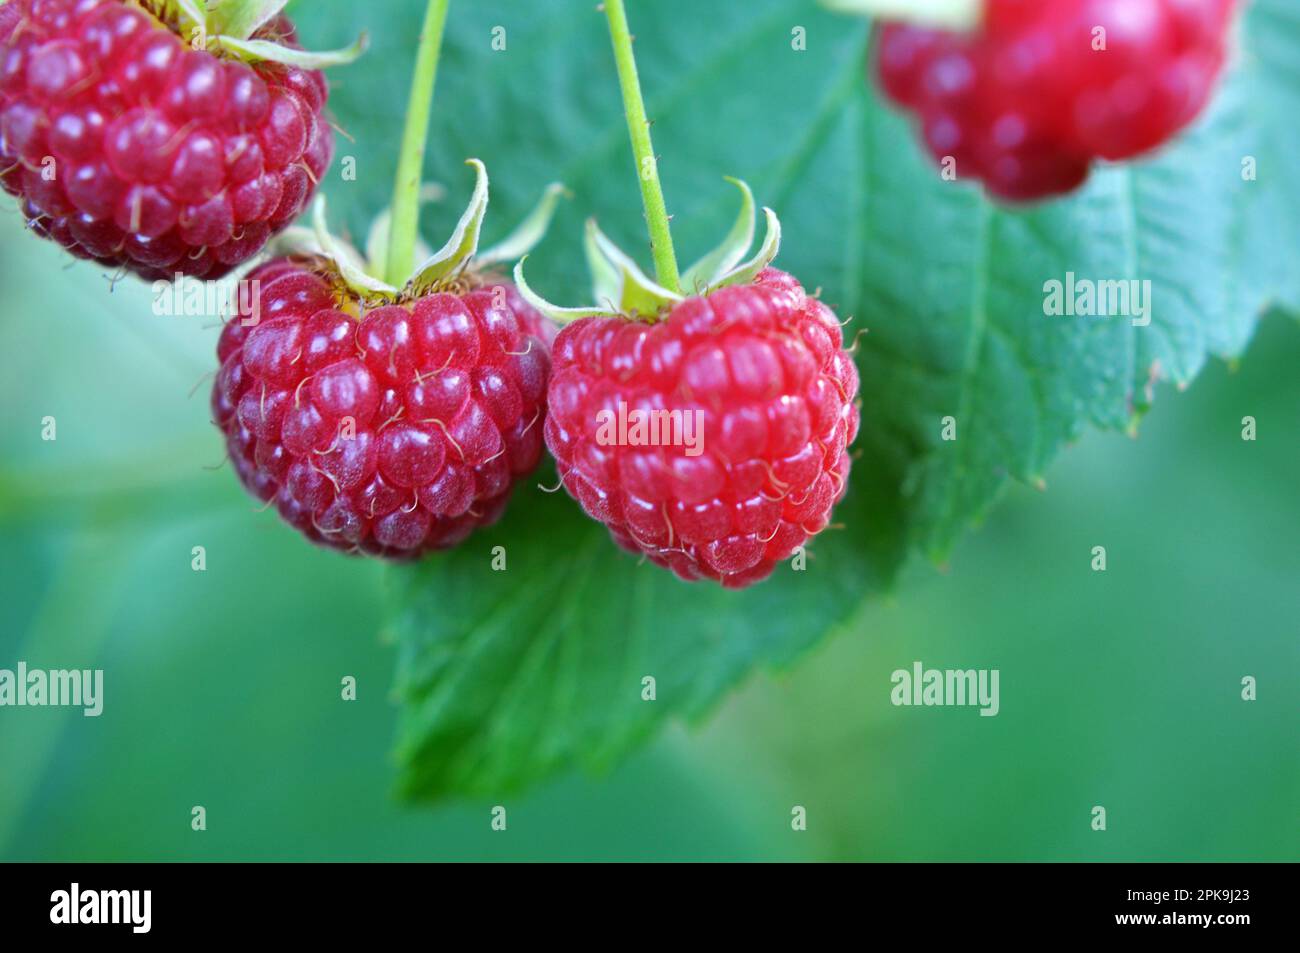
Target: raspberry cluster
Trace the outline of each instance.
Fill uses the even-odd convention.
[[[322,73],[268,62],[251,65],[188,47],[172,29],[137,5],[115,0],[10,0],[0,8],[0,184],[19,199],[31,228],[80,257],[132,271],[147,279],[170,279],[176,272],[199,278],[219,278],[260,251],[271,235],[291,222],[304,208],[331,161],[334,139],[322,114],[329,90]],[[290,21],[278,16],[254,36],[296,46]]]
[[[240,302],[240,315],[226,324],[217,349],[221,365],[211,403],[240,480],[255,497],[275,504],[283,518],[314,542],[339,549],[401,559],[452,546],[501,515],[516,478],[534,469],[540,458],[552,328],[509,284],[488,282],[459,293],[445,291],[367,311],[329,269],[307,259],[278,259],[256,269],[248,278],[255,297]]]
[[[1234,0],[986,0],[981,27],[969,35],[898,23],[883,24],[878,36],[876,70],[887,96],[918,116],[926,146],[937,159],[955,159],[957,175],[981,179],[991,193],[1009,200],[1028,200],[1069,192],[1081,185],[1095,159],[1119,160],[1137,156],[1159,146],[1192,121],[1205,106],[1224,63]]]
[[[591,517],[605,524],[616,542],[687,579],[710,578],[730,588],[741,588],[768,576],[777,564],[828,525],[833,506],[846,492],[850,463],[846,448],[856,437],[858,376],[833,313],[789,275],[768,267],[750,284],[733,286],[683,301],[658,323],[589,316],[565,327],[555,340],[545,435],[566,487]],[[640,446],[602,439],[602,421],[659,412],[700,421],[698,452],[685,445]]]

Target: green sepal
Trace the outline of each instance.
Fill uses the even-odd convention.
[[[619,313],[647,317],[652,316],[683,301],[684,297],[656,283],[641,270],[634,260],[615,245],[599,228],[594,219],[588,219],[587,231],[592,244],[617,275],[617,294],[615,298]]]
[[[325,253],[318,240],[314,229],[293,225],[275,235],[269,240],[260,257],[264,259],[305,256],[310,257],[324,257]]]
[[[742,205],[737,219],[731,230],[720,245],[684,272],[681,278],[683,288],[689,292],[699,293],[736,267],[752,245],[755,231],[755,204],[752,192],[746,183],[736,178],[725,177],[727,181],[737,186],[742,194]]]
[[[397,301],[426,292],[467,272],[476,274],[482,266],[500,262],[524,253],[543,236],[560,196],[568,194],[562,184],[549,185],[538,205],[504,241],[481,256],[476,253],[483,219],[488,200],[488,175],[482,162],[473,158],[466,162],[477,170],[474,193],[451,238],[437,253],[424,252],[427,259],[401,289],[375,276],[386,262],[392,217],[391,209],[383,211],[370,228],[365,257],[351,244],[328,230],[325,195],[318,195],[311,211],[312,229],[293,225],[268,243],[264,256],[306,256],[327,259],[342,281],[363,299]],[[446,193],[439,184],[427,183],[420,190],[420,202],[439,201]]]
[[[561,197],[572,197],[570,193],[562,183],[551,183],[545,190],[538,204],[510,234],[495,245],[475,256],[475,264],[480,266],[518,260],[527,255],[545,235]]]
[[[709,285],[702,293],[707,294],[722,288],[734,285],[751,283],[757,275],[773,261],[779,251],[781,236],[781,226],[778,218],[771,208],[764,207],[763,211],[766,219],[766,232],[764,242],[753,258],[729,272]]]
[[[895,21],[959,31],[968,31],[976,29],[982,21],[987,0],[821,0],[822,5],[833,11],[870,17],[874,19]]]
[[[291,48],[266,40],[243,39],[222,35],[213,38],[208,45],[239,54],[240,58],[247,61],[269,61],[314,70],[349,64],[359,58],[369,46],[369,35],[364,31],[351,46],[334,51],[314,52]]]
[[[649,278],[634,261],[600,230],[594,219],[589,219],[584,233],[584,246],[592,279],[592,296],[595,304],[589,307],[563,307],[550,303],[531,290],[524,281],[521,261],[515,270],[515,281],[526,300],[540,312],[560,324],[591,316],[613,317],[620,316],[653,320],[686,299]],[[754,198],[747,184],[738,179],[728,178],[742,193],[741,211],[724,241],[683,274],[683,283],[690,294],[704,296],[725,287],[751,283],[775,258],[780,248],[781,224],[772,209],[763,207],[766,229],[763,243],[753,257],[746,261],[740,261],[752,245],[755,231]]]
[[[165,0],[161,5],[161,14],[166,18],[175,22],[183,36],[188,37],[193,35],[192,31],[197,29],[205,37],[208,32],[209,13],[204,0]]]
[[[290,0],[220,0],[208,14],[207,21],[208,27],[212,32],[237,39],[247,39],[280,13]]]
[[[584,250],[588,266],[592,279],[592,300],[613,310],[617,311],[617,303],[621,297],[621,277],[617,268],[605,257],[596,239],[599,230],[594,227],[594,220],[589,219],[584,231]]]
[[[563,307],[555,305],[537,295],[530,287],[524,277],[523,266],[528,256],[524,256],[515,266],[513,272],[514,282],[522,297],[537,311],[561,326],[586,317],[618,317],[619,311],[595,306],[589,307]]]
[[[435,284],[454,273],[465,269],[476,253],[480,237],[481,227],[489,199],[489,186],[486,168],[480,160],[471,157],[465,163],[474,167],[476,175],[475,187],[470,200],[452,235],[444,246],[417,268],[409,284],[416,289],[424,288]]]
[[[392,206],[385,208],[373,222],[368,234],[365,248],[369,269],[372,274],[381,274],[386,266],[393,214]],[[439,202],[445,197],[446,191],[439,183],[423,183],[420,188],[418,199],[421,205]],[[416,241],[416,255],[422,259],[430,257],[433,253],[424,241],[417,236]]]
[[[366,297],[398,298],[398,289],[374,277],[367,272],[365,261],[352,245],[330,233],[327,226],[325,195],[318,195],[313,208],[313,223],[316,241],[322,255],[332,261],[340,276],[351,289]]]
[[[686,299],[652,281],[630,257],[615,245],[599,228],[594,219],[588,219],[583,242],[593,277],[593,294],[596,304],[591,306],[562,307],[545,300],[528,286],[523,273],[523,259],[514,268],[515,283],[521,294],[530,305],[554,322],[562,325],[587,317],[629,317],[652,318]]]
[[[196,37],[209,50],[223,50],[246,62],[270,61],[308,69],[321,69],[351,63],[364,53],[369,43],[368,35],[363,32],[351,46],[343,49],[318,53],[288,47],[269,39],[252,39],[253,35],[282,11],[288,0],[162,0],[156,9],[160,18],[175,26],[179,34],[189,43]]]

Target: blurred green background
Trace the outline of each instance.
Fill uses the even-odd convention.
[[[1187,394],[1163,388],[1139,438],[1092,434],[1057,459],[1045,492],[1016,487],[943,571],[914,563],[891,601],[880,600],[786,676],[755,675],[700,731],[675,727],[609,777],[569,777],[508,801],[508,831],[490,830],[491,801],[402,809],[391,798],[394,709],[388,696],[395,651],[380,639],[383,574],[375,566],[309,548],[239,490],[208,420],[207,390],[217,329],[211,319],[152,316],[150,288],[109,278],[27,235],[9,203],[0,219],[0,402],[0,667],[102,667],[106,672],[103,716],[50,708],[0,708],[0,858],[7,860],[478,859],[1293,860],[1300,856],[1300,747],[1295,723],[1300,668],[1299,505],[1300,329],[1280,316],[1267,319],[1238,372],[1214,363]],[[916,659],[928,666],[1001,669],[1001,714],[989,719],[965,708],[892,708],[889,675]],[[1090,548],[1107,546],[1109,570],[1090,571]],[[1239,700],[1242,676],[1259,679],[1258,701]],[[1089,829],[1094,804],[1108,808],[1108,831]],[[1242,442],[1240,419],[1257,417],[1259,441]],[[191,806],[207,808],[208,830],[190,830]],[[357,677],[358,700],[340,700],[342,676]],[[791,806],[807,808],[808,830],[791,831]],[[194,545],[207,547],[207,571],[190,570]],[[57,441],[40,439],[44,416],[57,418]]]
[[[1045,491],[1014,486],[942,569],[913,561],[891,597],[877,599],[785,675],[753,674],[699,729],[675,725],[608,776],[567,775],[524,795],[405,809],[393,798],[396,709],[390,695],[397,650],[383,640],[387,576],[381,567],[310,548],[239,489],[207,412],[217,319],[153,316],[150,288],[110,277],[25,234],[13,202],[0,204],[0,667],[104,668],[103,716],[50,708],[0,708],[0,860],[414,860],[461,859],[1300,860],[1300,546],[1300,375],[1300,326],[1278,314],[1266,320],[1237,371],[1213,361],[1186,394],[1164,385],[1138,439],[1092,432],[1047,470]],[[875,110],[833,108],[860,88],[865,28],[794,3],[760,3],[722,24],[715,5],[656,3],[638,7],[642,74],[650,90],[680,246],[702,250],[733,213],[721,173],[744,174],[785,217],[789,266],[832,288],[871,268],[887,293],[844,298],[895,312],[860,315],[885,354],[912,319],[941,340],[945,315],[926,312],[940,272],[969,253],[956,237],[938,247],[928,273],[895,275],[886,248],[839,245],[866,192],[837,172]],[[483,155],[494,175],[488,240],[502,233],[557,175],[576,189],[530,266],[552,297],[572,286],[581,217],[598,213],[617,239],[641,237],[603,26],[589,3],[502,3],[457,9],[439,87],[428,169],[464,199],[464,155]],[[300,7],[304,37],[317,48],[347,43],[364,24],[376,40],[366,65],[332,75],[332,105],[354,138],[338,151],[359,157],[357,182],[329,184],[333,220],[357,236],[386,199],[419,3]],[[991,719],[970,708],[893,708],[890,674],[919,660],[931,668],[999,668],[1002,711]],[[1080,242],[1109,232],[1116,182],[1100,173],[1080,207],[1024,217]],[[1284,3],[1260,10],[1256,59],[1279,75],[1299,32],[1282,30]],[[874,179],[872,241],[928,199]],[[769,69],[772,38],[786,47],[794,8],[814,18],[812,56]],[[898,122],[879,125],[897,136],[897,182],[934,182]],[[1218,307],[1213,254],[1188,245],[1208,270],[1178,302]],[[506,8],[517,45],[518,61],[489,52],[486,37]],[[428,210],[425,237],[445,236],[459,210],[454,200]],[[1226,193],[1196,196],[1211,246]],[[1273,93],[1251,112],[1284,114],[1290,101]],[[1212,146],[1201,139],[1183,151],[1232,152],[1238,139]],[[1090,570],[1094,545],[1107,546],[1108,571]],[[508,830],[490,829],[493,805],[508,808]],[[1245,675],[1258,678],[1258,701],[1240,700]],[[1259,440],[1240,439],[1244,415],[1258,419]],[[1093,805],[1107,808],[1108,830],[1090,829]],[[192,547],[206,547],[207,571],[191,571]],[[193,806],[207,809],[207,831],[190,830]],[[340,680],[357,678],[358,700],[341,700]],[[791,830],[792,806],[807,809],[807,831]],[[57,420],[57,441],[40,439],[45,416]],[[1172,245],[1153,216],[1152,248]],[[725,108],[727,135],[706,107]],[[1293,235],[1270,243],[1281,258]]]

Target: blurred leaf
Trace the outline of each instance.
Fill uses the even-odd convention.
[[[488,795],[516,789],[576,763],[595,770],[607,768],[673,714],[697,719],[757,665],[786,665],[848,617],[853,606],[885,585],[899,558],[898,500],[889,498],[898,475],[882,467],[836,515],[868,540],[844,530],[827,532],[811,552],[806,572],[782,567],[764,584],[741,594],[711,586],[689,586],[650,564],[640,564],[614,548],[605,530],[585,517],[568,497],[521,486],[505,522],[474,537],[450,558],[433,559],[409,571],[395,573],[393,630],[400,650],[398,692],[404,703],[398,754],[404,769],[402,791],[412,797],[470,793]],[[506,571],[490,569],[495,546],[506,548]],[[642,700],[644,677],[655,678],[655,701]]]
[[[393,634],[400,645],[398,692],[404,706],[399,748],[405,793],[418,797],[509,791],[573,765],[608,765],[672,716],[698,717],[755,667],[787,664],[883,588],[910,549],[941,558],[1011,479],[1038,480],[1059,448],[1089,426],[1129,428],[1147,407],[1153,378],[1191,381],[1210,356],[1239,354],[1269,302],[1300,310],[1300,280],[1289,266],[1300,252],[1300,192],[1286,174],[1298,149],[1300,18],[1290,0],[1261,0],[1250,7],[1235,73],[1202,123],[1150,162],[1097,170],[1085,191],[1072,199],[1021,211],[993,206],[971,185],[941,182],[905,120],[884,108],[864,82],[865,23],[779,0],[736,5],[660,1],[632,6],[638,55],[681,256],[690,261],[726,229],[734,199],[722,175],[743,177],[782,217],[786,241],[779,262],[867,334],[860,343],[864,422],[849,496],[835,517],[844,528],[817,540],[807,572],[786,570],[740,595],[682,583],[623,554],[567,498],[521,489],[504,524],[450,554],[395,574]],[[549,300],[580,300],[585,286],[578,223],[588,213],[624,248],[644,247],[643,225],[603,22],[587,0],[544,5],[488,2],[454,8],[438,93],[427,177],[454,182],[465,156],[482,156],[494,178],[489,239],[520,218],[543,185],[560,179],[576,194],[529,265],[529,281]],[[389,91],[404,88],[420,3],[389,3],[366,66],[346,71],[331,100],[364,175],[326,188],[357,235],[386,199],[401,108]],[[1151,280],[1152,322],[1045,316],[1043,283],[1072,273],[1089,280]],[[318,46],[365,25],[370,9],[297,8],[306,41]],[[489,569],[494,545],[508,549],[508,571]],[[941,441],[942,417],[956,417],[959,440]],[[641,678],[657,679],[657,700],[641,701]],[[807,30],[807,51],[791,48],[795,27]],[[1257,161],[1258,180],[1242,178],[1247,155]],[[505,27],[506,50],[491,48],[497,26]]]

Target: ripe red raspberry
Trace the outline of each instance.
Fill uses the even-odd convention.
[[[1028,200],[1069,192],[1083,183],[1094,159],[1124,160],[1156,148],[1190,123],[1206,105],[1224,62],[1234,0],[986,0],[981,27],[970,35],[895,23],[886,24],[879,30],[876,67],[881,85],[890,98],[918,116],[927,148],[937,159],[954,158],[957,176],[980,178],[991,193],[1009,200]]]
[[[545,435],[566,487],[592,517],[607,526],[616,542],[689,580],[705,577],[737,589],[767,577],[778,563],[827,526],[833,506],[846,493],[850,462],[846,450],[859,426],[857,369],[844,349],[840,327],[829,307],[806,294],[794,278],[769,266],[750,284],[725,287],[703,297],[687,298],[656,324],[620,318],[585,317],[563,328],[555,342]],[[688,413],[701,423],[698,454],[682,443],[656,446],[634,445],[635,439],[609,441],[601,426],[619,417],[621,406],[630,439],[636,419],[649,423],[648,411]]]
[[[256,498],[275,503],[284,519],[314,542],[339,549],[401,559],[452,546],[502,514],[515,479],[535,468],[540,456],[552,326],[521,299],[512,284],[485,281],[455,294],[445,291],[368,311],[323,262],[301,258],[273,260],[248,276],[255,298],[239,302],[242,316],[260,315],[258,323],[246,328],[238,316],[226,323],[217,349],[221,365],[211,403],[241,482]]]
[[[331,129],[322,114],[329,88],[321,73],[264,61],[253,65],[188,47],[174,31],[139,5],[115,0],[11,0],[0,8],[0,183],[19,199],[31,229],[80,257],[132,271],[148,279],[168,279],[178,272],[198,278],[218,278],[257,253],[272,234],[289,224],[304,208],[330,163],[333,147]],[[254,35],[296,47],[292,24],[281,16]]]

